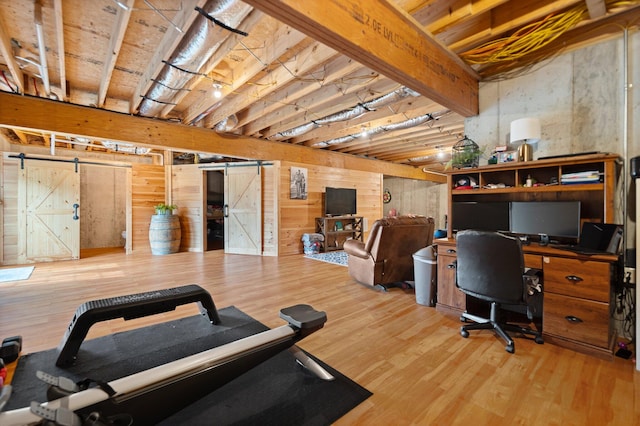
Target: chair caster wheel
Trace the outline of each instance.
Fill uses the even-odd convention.
[[[463,328],[465,327],[461,327],[460,333],[463,338],[468,338],[469,334],[469,332],[465,329]]]
[[[515,353],[515,348],[513,344],[509,344],[511,345],[507,345],[505,349],[506,349],[506,351],[512,354]]]
[[[543,344],[544,342],[543,338],[540,336],[536,336],[534,340],[537,344]]]
[[[465,316],[461,315],[460,318],[460,322],[466,323],[467,322],[467,318]]]

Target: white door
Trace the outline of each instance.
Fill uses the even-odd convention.
[[[225,253],[262,255],[262,184],[261,172],[262,166],[253,162],[251,165],[229,166],[225,172],[224,241]]]
[[[18,239],[18,259],[20,263],[30,263],[44,261],[78,259],[80,254],[80,222],[79,218],[80,196],[80,175],[77,164],[65,162],[56,162],[25,159],[20,170],[18,194],[18,225],[20,229]]]

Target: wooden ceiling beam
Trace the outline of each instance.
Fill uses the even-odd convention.
[[[258,59],[251,54],[247,55],[242,61],[235,63],[233,68],[227,72],[231,78],[231,84],[221,86],[222,97],[218,100],[212,96],[204,96],[190,103],[188,107],[183,113],[181,118],[184,123],[191,123],[198,117],[215,106],[222,106],[231,100],[226,95],[238,96],[234,93],[265,70],[265,64],[271,64],[286,52],[291,46],[297,44],[306,38],[304,34],[284,24],[279,24],[277,30],[271,34],[269,39],[255,40],[258,45],[262,45],[261,54]],[[215,124],[228,116],[228,112],[226,116],[215,115]],[[209,88],[209,93],[212,93],[212,83]],[[215,108],[216,115],[219,108]]]
[[[234,48],[238,47],[238,43],[245,35],[231,33],[222,43],[212,56],[210,57],[202,68],[202,73],[208,75],[214,72],[216,68]],[[193,78],[181,88],[187,90],[181,90],[174,96],[173,101],[176,105],[168,105],[163,109],[160,116],[165,119],[175,107],[175,106],[181,104],[185,97],[197,87],[206,77],[198,76]],[[253,29],[262,20],[268,17],[260,11],[253,9],[240,24],[237,29],[241,31],[247,32]],[[213,82],[207,80],[208,84]]]
[[[466,117],[478,114],[478,78],[473,70],[431,36],[408,14],[385,0],[370,0],[365,3],[355,0],[344,0],[340,2],[301,2],[297,0],[274,0],[267,2],[256,0],[244,0],[249,4],[294,27],[323,43],[394,80],[451,109]]]
[[[438,38],[454,52],[462,52],[509,33],[534,21],[540,20],[551,14],[560,12],[580,2],[575,0],[538,0],[534,2],[510,2],[492,9],[488,14],[475,16],[453,29],[440,32]]]
[[[238,127],[244,127],[243,134],[248,135],[254,134],[268,126],[257,127],[251,126],[255,121],[272,113],[280,108],[284,105],[293,105],[300,98],[313,92],[337,79],[362,68],[360,64],[343,55],[335,53],[334,57],[328,63],[319,65],[314,69],[309,70],[306,75],[302,73],[298,78],[283,86],[279,90],[268,95],[256,101],[237,114],[238,122]]]
[[[425,2],[420,9],[412,11],[411,14],[418,22],[425,26],[426,30],[435,35],[453,26],[489,11],[496,7],[508,2],[511,0],[459,0],[454,2],[447,2],[441,1],[434,4]]]
[[[205,127],[213,127],[219,122],[236,112],[248,107],[258,99],[260,99],[280,89],[279,88],[296,79],[298,75],[304,75],[308,71],[327,61],[336,55],[335,51],[321,44],[313,43],[298,54],[292,62],[287,64],[287,67],[281,66],[278,67],[253,84],[245,86],[241,91],[237,92],[233,98],[225,102],[205,119]],[[292,74],[290,70],[295,70],[296,74]]]
[[[595,19],[600,18],[605,16],[607,12],[605,0],[585,0],[586,2],[589,13],[591,19]]]
[[[366,76],[371,79],[377,78],[378,74],[360,65],[355,66],[351,63],[347,63],[345,68],[341,69],[338,66],[344,62],[339,60],[327,64],[327,72],[320,80],[312,75],[305,76],[302,81],[290,90],[283,91],[284,95],[277,93],[268,100],[276,107],[269,108],[259,115],[259,109],[252,107],[250,113],[254,118],[244,126],[243,133],[249,135],[259,134],[263,136],[275,134],[283,130],[287,130],[309,121],[310,118],[317,118],[316,116],[310,117],[310,112],[315,106],[320,105],[328,99],[341,94],[335,94],[341,90],[342,95],[350,92],[341,81]],[[299,119],[294,123],[290,122],[295,119]]]
[[[21,143],[26,145],[29,144],[28,138],[26,133],[17,129],[13,129],[14,134],[17,136]]]
[[[396,145],[400,146],[413,140],[423,140],[430,137],[438,137],[443,134],[447,135],[454,144],[458,139],[458,133],[463,130],[463,125],[458,124],[459,120],[453,115],[434,121],[422,125],[402,130],[374,135],[368,138],[357,139],[352,142],[341,144],[341,152],[346,152],[354,154],[358,154],[358,148],[370,149],[377,146],[385,146]]]
[[[61,95],[61,100],[67,101],[67,90],[66,73],[65,54],[64,31],[62,0],[54,0],[54,23],[56,35],[56,43],[58,51],[59,84]]]
[[[10,38],[5,30],[6,26],[2,21],[1,15],[0,17],[0,53],[4,58],[14,83],[17,87],[18,93],[24,93],[23,73],[14,57]]]
[[[387,163],[324,150],[320,150],[291,144],[267,141],[241,136],[219,134],[213,130],[171,122],[111,112],[100,109],[74,105],[46,99],[0,92],[0,125],[4,127],[12,127],[37,130],[69,135],[83,135],[91,138],[117,140],[164,150],[168,149],[187,152],[202,152],[219,154],[231,157],[270,161],[289,161],[322,166],[363,171],[413,179],[426,180],[444,183],[447,177],[442,174],[430,172],[426,173],[418,168],[405,165]]]
[[[147,92],[149,88],[153,83],[152,79],[155,78],[162,69],[164,65],[162,61],[169,59],[193,22],[200,15],[195,9],[196,6],[203,7],[207,0],[182,0],[181,5],[181,9],[172,20],[174,25],[169,26],[162,40],[158,45],[146,69],[141,76],[135,89],[130,101],[130,113],[137,113],[139,107],[142,100],[142,95]],[[184,30],[181,37],[174,26],[176,26]]]
[[[304,134],[289,140],[290,143],[303,143],[308,146],[320,141],[336,137],[345,136],[361,130],[364,125],[369,129],[404,121],[410,118],[426,114],[442,108],[440,105],[424,97],[415,98],[410,96],[395,103],[369,112],[359,117],[346,121],[329,124],[310,131]]]
[[[272,124],[262,132],[262,136],[266,138],[272,137],[281,132],[293,129],[301,125],[307,124],[313,120],[317,120],[352,108],[359,103],[376,98],[399,88],[398,83],[376,74],[373,82],[365,86],[344,84],[340,85],[327,86],[324,90],[317,91],[300,100],[294,105],[281,109],[280,113],[284,112],[291,113],[282,120]]]
[[[584,43],[593,44],[595,40],[608,38],[615,36],[620,36],[624,28],[634,27],[637,28],[640,21],[640,4],[626,9],[620,12],[611,14],[601,19],[583,24],[565,33],[562,37],[558,38],[542,48],[514,61],[502,63],[488,64],[479,68],[479,72],[486,78],[520,68],[528,64],[541,62],[553,55],[578,48]]]
[[[119,0],[125,7],[116,7],[116,15],[111,32],[111,35],[103,64],[102,74],[100,80],[100,86],[98,92],[98,98],[97,103],[100,108],[104,107],[105,100],[111,79],[128,25],[132,10],[134,0]]]

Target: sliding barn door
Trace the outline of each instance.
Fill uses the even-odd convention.
[[[18,259],[20,263],[29,263],[45,261],[78,259],[80,252],[80,223],[79,216],[80,194],[80,175],[77,164],[64,162],[56,162],[33,160],[23,160],[24,167],[20,169],[18,188]]]
[[[261,166],[257,164],[244,166],[228,167],[225,172],[225,206],[224,235],[225,253],[262,255],[262,201]]]

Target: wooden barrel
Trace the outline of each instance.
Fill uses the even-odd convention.
[[[179,250],[181,238],[181,228],[179,220],[179,216],[170,214],[165,215],[152,215],[149,230],[149,238],[152,254],[157,255],[163,255],[178,252]]]

